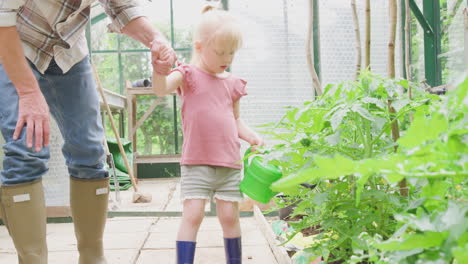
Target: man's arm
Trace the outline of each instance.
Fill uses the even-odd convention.
[[[40,92],[38,84],[28,64],[24,54],[16,27],[17,26],[12,26],[8,27],[0,27],[0,43],[3,43],[0,46],[0,61],[8,75],[9,78],[15,86],[19,95],[24,94],[28,94]]]
[[[160,31],[153,27],[149,21],[144,15],[142,10],[137,1],[100,0],[106,12],[112,20],[112,24],[108,26],[112,32],[122,33],[127,35],[140,42],[151,49],[152,57],[152,63],[158,70],[159,74],[167,75],[169,72],[176,59],[176,55],[169,43]]]
[[[168,42],[162,33],[154,27],[152,26],[147,17],[142,16],[132,20],[122,28],[122,33],[127,35],[145,45],[146,47],[151,48],[152,42],[156,40],[164,43],[165,44],[169,44]]]
[[[0,0],[0,44],[0,62],[9,78],[15,87],[19,98],[18,120],[16,126],[13,136],[14,141],[18,138],[25,124],[27,124],[27,146],[32,149],[33,137],[35,138],[35,150],[39,152],[43,145],[46,146],[49,144],[49,112],[47,104],[39,88],[39,86],[25,57],[16,27],[16,14],[23,1]]]
[[[150,24],[149,20],[145,17],[139,17],[133,20],[132,20],[122,29],[122,33],[123,33],[139,41],[151,49],[152,57],[152,64],[154,65],[154,69],[161,75],[167,75],[176,60],[176,55],[169,43],[160,31],[155,28]]]

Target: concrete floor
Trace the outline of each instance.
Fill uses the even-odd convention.
[[[175,240],[180,218],[176,217],[115,217],[108,219],[104,239],[105,249],[109,264],[168,264],[175,263]],[[114,206],[114,210],[123,211],[181,211],[179,195],[178,179],[159,179],[161,180],[139,181],[140,191],[152,194],[153,202],[145,204],[135,204],[131,202],[132,190],[121,192],[121,202],[118,206]],[[49,252],[49,264],[59,264],[78,263],[78,254],[76,250],[76,242],[72,223],[47,224],[47,237]],[[204,264],[216,264],[225,263],[222,230],[216,217],[206,217],[202,224],[198,237],[195,263]],[[267,242],[256,221],[253,217],[241,217],[243,244],[243,263],[270,264],[276,264],[277,262]],[[17,259],[14,246],[5,227],[0,225],[0,264],[12,264],[17,263]],[[207,204],[207,211],[209,211],[209,204]]]

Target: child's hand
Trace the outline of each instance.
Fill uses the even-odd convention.
[[[253,152],[258,150],[258,147],[261,147],[265,145],[263,140],[264,139],[260,138],[257,134],[254,139],[250,142],[252,148],[251,149]]]
[[[155,39],[151,44],[152,64],[155,72],[160,75],[168,75],[170,71],[172,66],[176,60],[176,55],[174,51],[167,42],[163,39]]]

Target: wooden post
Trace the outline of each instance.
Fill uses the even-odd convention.
[[[355,79],[357,80],[361,71],[362,52],[361,51],[361,41],[360,30],[358,14],[357,13],[356,0],[351,0],[351,6],[353,18],[356,44],[356,72]]]
[[[465,8],[463,12],[464,16],[464,23],[465,27],[464,34],[464,57],[465,69],[467,69],[468,67],[468,8]]]
[[[405,62],[406,76],[407,80],[412,80],[411,71],[411,18],[411,10],[409,4],[409,0],[405,0],[405,6],[403,7],[405,11],[406,16],[405,17],[405,41],[404,45],[405,49]],[[408,88],[408,93],[409,99],[412,99],[412,89],[410,85]]]
[[[395,45],[397,22],[397,4],[396,0],[389,0],[389,5],[390,27],[390,33],[388,46],[389,50],[388,51],[388,77],[393,79],[395,76]],[[398,120],[393,120],[391,128],[392,137],[395,142],[400,138]],[[408,189],[407,184],[405,178],[399,182],[400,192],[401,196],[408,196]],[[388,99],[388,109],[390,114],[393,115],[397,112],[395,110],[392,106],[392,100]],[[397,146],[395,146],[395,153],[397,150]]]
[[[127,91],[127,113],[128,131],[127,136],[128,140],[132,143],[132,151],[134,154],[134,161],[136,160],[137,156],[137,138],[136,133],[132,133],[133,129],[136,125],[137,109],[137,102],[135,94],[131,93],[128,92],[128,88],[132,87],[131,83],[128,81],[126,81],[125,84]],[[137,163],[133,161],[133,171],[136,179],[138,179],[138,174]]]
[[[391,78],[395,78],[395,42],[396,36],[397,14],[397,4],[396,0],[389,0],[389,10],[390,24],[388,50],[388,77]]]
[[[371,11],[370,0],[366,0],[365,13],[366,13],[365,18],[365,65],[364,65],[366,69],[370,70],[370,59],[371,51],[370,47],[371,43]]]
[[[254,213],[254,217],[259,226],[259,230],[260,229],[264,235],[278,263],[285,264],[292,264],[291,258],[289,256],[286,250],[283,246],[279,246],[275,238],[276,236],[273,231],[270,225],[266,220],[263,214],[258,206],[254,205],[253,208]]]
[[[310,74],[311,74],[312,82],[314,93],[312,97],[315,98],[315,93],[319,96],[323,94],[322,90],[320,80],[315,69],[315,65],[313,55],[314,46],[313,41],[313,29],[314,15],[313,17],[314,11],[314,1],[316,0],[309,0],[309,17],[307,33],[306,50],[306,54],[307,62]]]

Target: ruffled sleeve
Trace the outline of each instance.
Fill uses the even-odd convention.
[[[193,75],[193,69],[187,64],[178,64],[178,66],[174,69],[171,71],[179,71],[183,76],[183,84],[184,94],[190,93],[192,92],[194,87],[193,82],[194,84]],[[180,88],[177,88],[177,93],[182,96],[182,87],[178,87]]]
[[[234,87],[233,87],[231,95],[233,102],[234,102],[238,101],[241,97],[247,95],[246,88],[246,84],[248,83],[244,80],[240,78],[238,78],[234,83]]]

